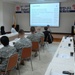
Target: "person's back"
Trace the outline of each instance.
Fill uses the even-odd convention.
[[[32,46],[32,44],[30,40],[24,37],[25,35],[23,30],[20,30],[19,33],[20,40],[15,43],[14,46],[18,51],[20,55],[22,51],[22,48],[27,48]]]
[[[39,26],[37,29],[37,34],[40,38],[44,37],[44,34],[45,33],[41,32],[41,28]]]
[[[1,38],[1,42],[4,46],[4,47],[0,49],[0,59],[1,65],[0,66],[0,70],[4,70],[6,68],[7,64],[7,62],[9,58],[12,54],[16,53],[16,48],[12,47],[9,45],[9,41],[8,37],[4,36],[2,37]]]
[[[39,33],[33,33],[35,34],[31,34],[28,36],[26,37],[29,39],[33,42],[40,42],[40,38],[38,34]]]
[[[23,48],[27,48],[32,46],[32,44],[30,40],[26,38],[22,38],[14,44],[14,46],[21,55],[22,49]]]
[[[45,42],[52,43],[53,39],[52,34],[51,36],[50,30],[49,32],[47,27],[44,27],[45,31],[43,32],[45,37],[44,40]]]
[[[26,37],[32,41],[30,42],[39,42],[39,44],[41,40],[39,36],[38,37],[38,33],[35,33],[35,27],[31,27],[30,29],[31,33],[29,36]],[[37,57],[38,56],[37,52],[35,52],[34,57]]]
[[[33,41],[36,42],[40,42],[40,38],[38,34],[39,33],[35,33],[35,28],[33,27],[31,27],[31,34],[28,36],[26,37],[29,39],[33,42]]]
[[[4,26],[1,26],[1,35],[2,35],[6,34],[4,28]]]
[[[45,39],[43,40],[47,41],[49,37],[50,32],[48,31],[44,31],[43,34],[44,32]]]

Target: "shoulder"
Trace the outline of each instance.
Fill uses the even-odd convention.
[[[11,46],[6,46],[8,47],[4,47],[0,49],[0,51],[12,50],[16,50],[16,48]]]
[[[26,37],[31,37],[33,35],[31,34]]]
[[[11,46],[7,47],[11,49],[14,50],[12,49],[16,50],[16,48]]]

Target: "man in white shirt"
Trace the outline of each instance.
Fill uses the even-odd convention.
[[[16,33],[17,31],[15,29],[16,26],[14,25],[12,25],[11,33]]]

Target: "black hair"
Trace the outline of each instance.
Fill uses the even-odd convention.
[[[46,26],[49,27],[49,25]]]
[[[16,25],[12,25],[12,28],[16,27],[14,26]]]
[[[35,27],[31,27],[30,30],[31,32],[35,32]]]
[[[44,30],[48,30],[48,27],[44,27]]]
[[[0,40],[1,42],[4,46],[8,46],[9,44],[9,38],[6,36],[2,36]]]

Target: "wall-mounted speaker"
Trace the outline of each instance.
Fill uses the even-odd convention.
[[[72,26],[71,29],[71,34],[74,35],[74,26]]]
[[[18,33],[19,30],[19,25],[16,25],[16,28],[15,28]]]

